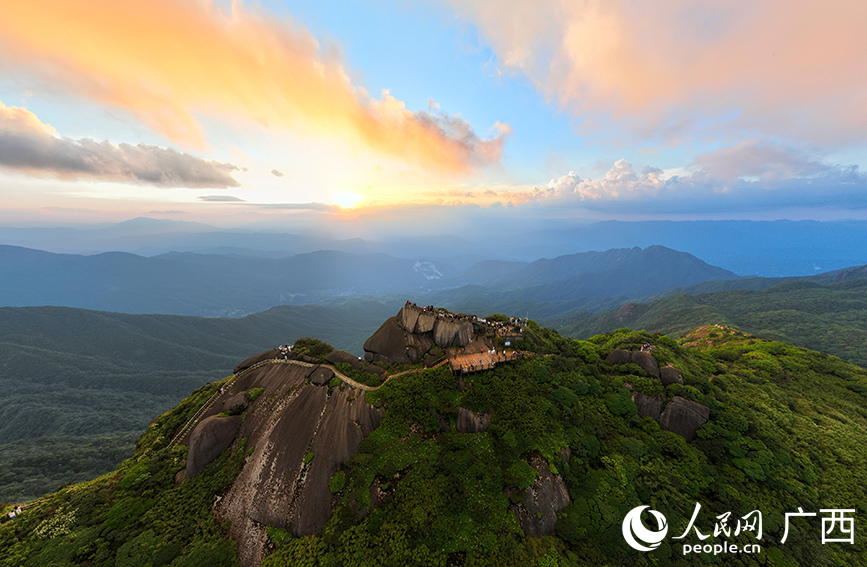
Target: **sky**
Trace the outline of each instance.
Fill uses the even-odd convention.
[[[557,226],[601,220],[788,219],[867,219],[867,38],[867,4],[861,0],[537,0],[377,0],[358,2],[163,0],[4,0],[0,35],[0,223],[22,225],[116,222],[140,216],[202,222],[227,227],[294,228],[328,224],[362,236],[384,226],[416,233],[500,222],[522,227]]]

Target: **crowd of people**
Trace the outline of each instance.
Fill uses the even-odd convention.
[[[407,300],[405,306],[419,309],[424,313],[433,313],[438,319],[445,320],[479,322],[493,329],[493,334],[500,336],[509,336],[523,333],[523,328],[526,323],[525,319],[511,316],[509,322],[492,321],[472,315],[460,313],[452,313],[442,308],[438,308],[432,305],[424,306],[420,308],[413,302]]]
[[[289,360],[289,354],[293,347],[293,345],[280,344],[276,349],[283,356],[284,360]]]

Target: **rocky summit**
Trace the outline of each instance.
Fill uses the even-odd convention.
[[[507,320],[486,320],[473,315],[455,314],[432,306],[420,307],[408,301],[397,315],[386,320],[380,327],[363,345],[366,360],[382,364],[412,364],[423,362],[429,366],[436,362],[448,348],[452,352],[472,350],[478,352],[493,349],[496,337],[521,338],[523,332],[521,319],[512,317]]]

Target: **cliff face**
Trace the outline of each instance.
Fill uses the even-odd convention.
[[[265,530],[266,525],[284,528],[296,535],[307,535],[320,531],[333,509],[329,480],[357,451],[361,440],[377,427],[384,412],[366,403],[362,392],[343,385],[330,388],[320,375],[334,375],[327,368],[288,363],[267,365],[243,375],[224,394],[227,398],[259,388],[264,389],[247,408],[244,417],[218,417],[224,406],[213,408],[190,434],[187,476],[195,475],[222,449],[245,438],[249,454],[241,471],[229,490],[214,506],[218,516],[230,525],[230,536],[239,543],[239,559],[244,566],[259,566],[266,555],[268,540]]]
[[[491,348],[485,338],[490,332],[490,327],[486,322],[474,317],[453,315],[445,312],[420,308],[413,304],[407,303],[396,316],[390,318],[364,343],[365,357],[368,361],[387,365],[392,363],[411,364],[423,361],[429,356],[436,358],[447,348],[463,348],[471,345],[478,345],[482,348]]]

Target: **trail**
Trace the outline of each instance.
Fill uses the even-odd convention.
[[[324,363],[310,363],[302,361],[275,358],[263,360],[233,375],[220,385],[223,391],[217,390],[200,408],[169,443],[169,448],[173,447],[185,439],[188,433],[193,430],[202,417],[223,395],[228,393],[229,387],[238,379],[255,370],[267,365],[278,364],[295,365],[308,368],[323,367],[329,369],[346,384],[353,388],[365,391],[371,391],[379,389],[391,380],[410,373],[421,372],[429,368],[410,369],[387,377],[380,386],[370,386],[360,383],[345,375],[332,364]],[[448,364],[450,360],[446,358],[430,368],[436,368]]]

